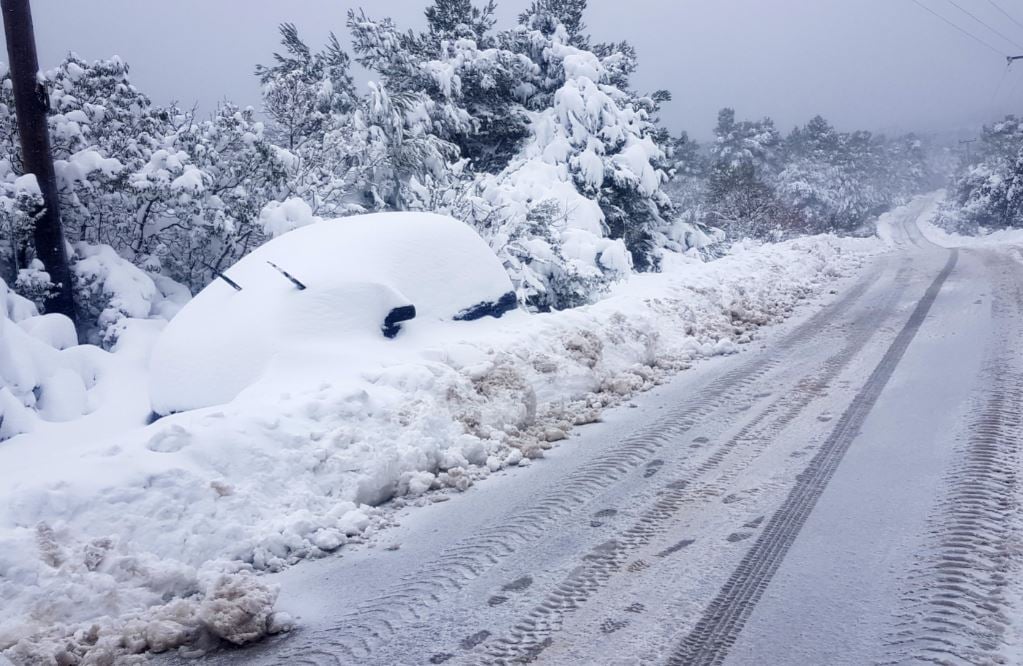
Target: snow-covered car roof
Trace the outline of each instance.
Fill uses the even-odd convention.
[[[347,344],[365,337],[381,338],[384,321],[396,308],[414,307],[417,324],[498,315],[515,306],[513,287],[500,261],[474,230],[453,218],[427,213],[382,213],[319,222],[291,231],[258,248],[225,271],[225,277],[209,285],[178,313],[158,339],[151,359],[151,395],[154,412],[164,414],[228,402],[261,375],[268,362],[280,351],[300,344]]]

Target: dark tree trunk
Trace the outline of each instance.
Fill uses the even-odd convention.
[[[29,0],[0,0],[5,30],[24,171],[35,175],[43,198],[44,209],[34,225],[34,243],[37,257],[44,265],[56,287],[56,291],[45,303],[47,312],[57,312],[67,316],[78,325],[73,295],[71,276],[61,223],[55,174],[48,133],[47,114],[49,106],[48,94],[38,77],[39,70]]]

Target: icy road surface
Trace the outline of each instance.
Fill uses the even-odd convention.
[[[703,365],[609,416],[528,469],[509,471],[444,502],[403,514],[375,547],[351,551],[287,571],[280,607],[300,617],[300,628],[287,636],[207,660],[227,664],[800,664],[1023,663],[1019,645],[1019,481],[1023,380],[1023,264],[1012,248],[950,250],[931,244],[916,226],[923,204],[908,208],[891,231],[898,249],[871,265],[830,304],[804,319],[781,326],[752,351]]]

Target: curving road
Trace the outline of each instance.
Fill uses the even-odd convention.
[[[1021,407],[1023,392],[1023,263],[1005,250],[948,250],[929,243],[916,224],[927,203],[904,209],[893,229],[897,248],[846,284],[835,300],[809,317],[777,327],[754,351],[704,364],[554,450],[543,464],[498,476],[456,498],[405,514],[384,537],[398,549],[366,548],[288,571],[282,606],[302,616],[302,628],[286,637],[206,661],[237,664],[796,664],[1023,663],[1019,639]]]

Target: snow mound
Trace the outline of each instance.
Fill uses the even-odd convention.
[[[498,303],[513,289],[500,261],[471,227],[451,218],[427,213],[385,213],[318,222],[290,231],[258,248],[226,271],[227,280],[216,280],[179,312],[159,338],[153,352],[151,393],[154,412],[164,414],[225,403],[263,376],[272,362],[283,354],[296,355],[323,345],[348,345],[353,351],[378,342],[386,316],[395,308],[414,305],[417,318],[406,327],[418,327],[477,313],[481,304]]]
[[[74,327],[70,320],[60,314],[38,315],[34,305],[10,291],[5,283],[0,279],[0,441],[34,430],[40,421],[70,421],[90,411],[89,390],[93,387],[98,370],[95,352],[99,350],[78,346]]]
[[[289,617],[273,610],[276,589],[254,571],[272,571],[375,537],[402,504],[429,504],[429,491],[459,492],[504,467],[528,464],[578,426],[599,420],[601,411],[663,381],[700,358],[733,352],[762,326],[791,315],[796,305],[863,264],[865,256],[883,249],[878,241],[814,237],[776,245],[736,244],[729,255],[710,264],[675,254],[665,260],[663,273],[638,275],[613,287],[607,299],[575,310],[534,315],[516,311],[499,320],[412,322],[396,340],[386,340],[377,331],[358,344],[338,344],[328,330],[325,340],[303,342],[310,358],[290,352],[267,366],[265,374],[228,404],[169,416],[143,428],[138,418],[148,407],[143,376],[145,341],[161,322],[132,320],[108,362],[122,364],[122,394],[106,396],[101,405],[121,405],[124,415],[93,413],[70,424],[57,423],[0,445],[0,598],[0,651],[17,663],[105,663],[143,651],[162,651],[186,644],[190,653],[225,643],[243,643],[291,626]],[[313,288],[317,274],[286,266]],[[330,223],[317,223],[283,235],[282,240]],[[270,274],[287,292],[290,283],[278,274]],[[230,271],[239,282],[255,278]]]

